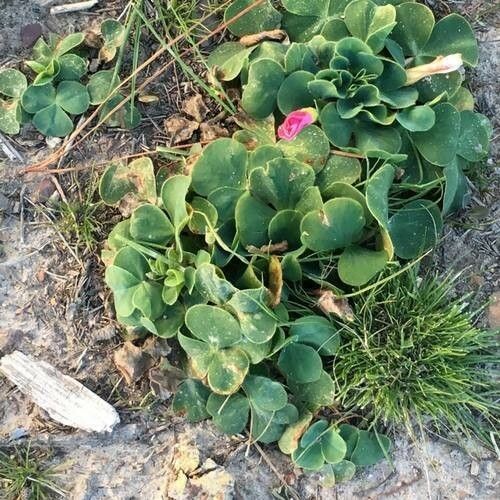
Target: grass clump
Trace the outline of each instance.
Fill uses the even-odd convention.
[[[370,411],[375,422],[382,420],[388,423],[404,424],[409,430],[414,417],[420,425],[430,417],[439,431],[443,429],[475,436],[486,442],[491,438],[489,431],[498,426],[498,387],[494,385],[492,370],[498,362],[497,334],[474,326],[476,314],[467,312],[467,296],[451,297],[454,282],[457,277],[419,279],[413,269],[357,298],[354,305],[354,322],[344,329],[344,336],[334,369],[340,399],[344,407]]]
[[[0,489],[1,497],[10,500],[25,498],[32,500],[41,500],[49,498],[64,496],[64,492],[55,484],[53,480],[56,475],[55,470],[50,468],[44,468],[40,461],[41,457],[28,445],[24,448],[4,449],[0,449]]]

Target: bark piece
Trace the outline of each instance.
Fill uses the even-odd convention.
[[[118,414],[114,408],[76,380],[62,373],[49,364],[43,361],[38,361],[18,351],[0,358],[0,371],[27,396],[35,403],[47,412],[52,419],[65,425],[91,432],[111,432],[114,426],[120,422]]]

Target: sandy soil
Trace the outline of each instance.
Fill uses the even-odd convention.
[[[274,447],[247,450],[245,440],[223,436],[209,423],[190,425],[170,411],[169,404],[147,396],[149,388],[145,379],[132,387],[124,386],[112,362],[112,353],[122,341],[112,317],[107,294],[101,282],[102,268],[96,258],[84,251],[74,255],[72,242],[65,242],[38,210],[36,200],[40,193],[40,177],[20,177],[21,163],[8,163],[0,151],[0,355],[18,349],[46,361],[83,383],[117,408],[123,422],[109,435],[88,435],[56,424],[4,379],[0,377],[0,447],[31,440],[33,446],[52,450],[50,465],[57,465],[61,473],[57,481],[71,499],[87,499],[239,498],[244,499],[295,498],[466,499],[486,499],[500,496],[498,468],[494,455],[473,442],[449,442],[429,434],[414,441],[396,433],[392,464],[384,463],[358,474],[351,483],[331,488],[322,488],[320,478],[301,473]],[[498,158],[497,143],[493,148],[486,189],[476,190],[469,211],[447,225],[443,243],[434,255],[433,264],[441,269],[466,269],[458,291],[472,291],[476,302],[483,302],[499,289],[499,227],[500,215],[498,175],[493,166]],[[34,0],[0,0],[0,65],[18,61],[24,52],[19,33],[23,24],[40,21],[46,30],[67,31],[85,26],[100,15],[113,15],[113,6],[120,2],[109,2],[111,10],[97,15],[81,13],[54,19]],[[479,67],[470,75],[480,110],[492,118],[498,135],[500,110],[498,88],[500,30],[493,28],[495,19],[487,18],[474,23],[480,41],[481,55]],[[132,149],[148,135],[141,129],[132,135],[97,136],[92,147],[96,158],[102,158],[112,140]],[[36,134],[26,133],[14,143],[27,159],[42,158],[48,149]],[[449,6],[474,13],[469,2],[448,2]],[[71,177],[61,177],[62,190],[71,193]],[[87,155],[86,151],[76,151],[77,160]],[[285,491],[282,487],[283,481],[290,487]]]

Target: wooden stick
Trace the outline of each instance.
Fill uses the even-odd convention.
[[[85,10],[87,10],[95,6],[98,2],[98,0],[89,0],[85,1],[74,3],[55,6],[50,9],[50,14],[55,15],[74,12]]]
[[[59,423],[90,432],[111,432],[114,426],[120,422],[118,414],[114,408],[76,380],[62,373],[44,361],[37,361],[19,351],[14,352],[0,359],[0,371],[26,395],[49,414],[49,416]]]

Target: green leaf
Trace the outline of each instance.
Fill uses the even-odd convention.
[[[186,196],[191,183],[191,179],[189,176],[181,175],[176,175],[167,179],[164,183],[161,190],[161,197],[163,205],[171,220],[175,229],[176,244],[181,248],[179,236],[182,230],[188,222],[189,218],[186,206]]]
[[[93,105],[97,105],[101,104],[107,100],[112,92],[120,83],[119,77],[114,75],[114,70],[101,70],[91,76],[87,85],[87,89],[90,97],[90,103]]]
[[[419,55],[427,43],[431,35],[435,23],[433,13],[427,6],[417,3],[408,3],[410,2],[396,6],[396,18],[397,24],[394,28],[391,34],[391,39],[398,43],[406,56],[414,56]]]
[[[328,7],[331,0],[282,0],[283,7],[289,12],[301,16],[316,16],[320,17],[326,15],[328,12]]]
[[[238,42],[227,42],[215,48],[215,50],[211,52],[207,60],[207,62],[210,68],[215,71],[215,74],[218,80],[226,81],[230,81],[236,78],[240,73],[244,65],[247,61],[249,55],[255,47],[247,47]]]
[[[73,129],[73,122],[61,108],[61,107],[54,103],[49,106],[44,108],[36,113],[33,118],[33,124],[37,129],[40,132],[46,136],[59,137],[66,137]]]
[[[323,168],[330,153],[330,147],[327,136],[321,129],[315,125],[310,125],[302,130],[293,140],[289,141],[280,140],[277,144],[282,151],[285,157],[295,159],[312,167],[317,173]]]
[[[323,194],[325,194],[333,183],[340,182],[349,184],[353,184],[361,177],[361,162],[356,158],[333,155],[328,160],[324,168],[320,171],[316,177],[317,184]]]
[[[100,180],[99,189],[99,193],[104,202],[109,205],[115,205],[129,193],[134,193],[135,198],[140,201],[148,201],[153,204],[156,202],[156,192],[154,170],[151,159],[146,157],[136,159],[127,165],[120,162],[109,164]]]
[[[0,94],[10,97],[16,98],[20,98],[24,92],[27,88],[27,82],[26,78],[23,73],[15,69],[5,69],[0,71]]]
[[[395,171],[394,167],[388,164],[386,164],[372,175],[368,180],[366,186],[366,203],[368,208],[379,224],[383,229],[387,230],[388,226],[388,194],[393,182]]]
[[[279,109],[283,115],[287,115],[293,111],[303,108],[314,107],[315,103],[313,98],[308,89],[308,83],[314,80],[315,76],[311,73],[306,71],[295,71],[286,77],[280,87],[277,96],[277,104]]]
[[[10,102],[4,101],[0,99],[0,131],[1,131],[7,134],[15,134],[19,133],[20,129],[20,124],[18,118],[18,102]]]
[[[255,168],[265,166],[269,161],[280,158],[283,158],[283,155],[280,149],[274,145],[264,145],[258,147],[253,151],[249,154],[247,172],[249,176]],[[274,126],[273,126],[272,133],[274,137]]]
[[[242,333],[237,320],[228,312],[216,306],[200,304],[191,307],[186,311],[185,322],[187,327],[195,337],[219,349],[228,347],[238,342],[241,338]]]
[[[457,158],[449,165],[444,168],[443,171],[446,181],[445,190],[443,200],[442,214],[445,215],[451,212],[459,210],[464,208],[465,204],[469,197],[469,189],[467,179],[464,174]]]
[[[205,378],[214,356],[214,351],[204,342],[185,336],[180,332],[176,335],[180,345],[188,356],[189,363],[189,367],[195,376],[201,379]]]
[[[58,85],[56,95],[56,103],[67,112],[71,114],[78,115],[84,113],[89,108],[89,97],[86,87],[79,83],[74,81],[63,81]]]
[[[339,428],[339,433],[341,437],[342,437],[346,444],[346,458],[350,460],[350,458],[357,445],[359,437],[359,430],[355,426],[348,424],[341,424]]]
[[[478,45],[473,31],[470,25],[465,18],[457,14],[450,14],[439,21],[435,25],[429,40],[422,52],[423,54],[436,57],[441,55],[444,56],[459,53],[462,55],[464,62],[472,66],[476,65],[478,61]]]
[[[431,163],[442,166],[449,164],[453,159],[457,151],[460,132],[460,115],[453,106],[447,103],[442,103],[434,107],[435,117],[435,123],[433,127],[425,132],[416,132],[411,135],[417,148],[424,158]]]
[[[324,18],[315,16],[304,16],[298,15],[285,11],[283,14],[282,25],[282,29],[286,31],[289,36],[291,41],[296,42],[307,42],[314,36],[320,33],[323,27],[325,22]]]
[[[412,132],[421,132],[429,130],[435,125],[435,111],[428,105],[423,105],[421,106],[416,106],[402,110],[396,116],[397,121],[406,129]]]
[[[273,337],[277,327],[277,322],[272,312],[267,306],[269,299],[268,291],[264,288],[255,288],[257,289],[240,290],[233,294],[228,304],[234,311],[239,321],[242,333],[249,340],[257,344],[268,342]]]
[[[289,332],[289,336],[296,342],[310,346],[316,349],[320,355],[327,356],[331,356],[335,354],[340,344],[340,337],[338,331],[330,321],[325,318],[320,316],[311,315],[309,316],[304,316],[296,320],[291,326]]]
[[[310,346],[297,343],[289,343],[281,350],[278,361],[278,368],[285,374],[287,378],[296,383],[302,384],[306,383],[315,382],[320,378],[322,371],[322,362],[317,350]]]
[[[415,200],[405,205],[393,215],[389,221],[389,231],[394,247],[395,252],[397,256],[403,259],[412,259],[417,257],[436,245],[442,228],[442,220],[440,212],[434,204],[429,200]]]
[[[213,264],[202,264],[196,271],[195,276],[195,285],[197,290],[205,299],[218,305],[226,303],[237,290],[230,282],[222,278],[217,275],[217,269]]]
[[[223,395],[228,395],[237,391],[243,382],[248,372],[249,366],[249,360],[246,354],[240,349],[235,347],[216,352],[213,357],[208,369],[207,379],[210,387],[215,393]]]
[[[211,228],[215,228],[218,220],[218,214],[216,208],[208,201],[204,198],[198,197],[194,197],[190,204],[190,207],[192,211],[188,225],[190,230],[194,234],[203,234],[210,233]]]
[[[255,168],[251,173],[249,181],[251,194],[262,201],[273,206],[277,210],[289,209],[294,208],[305,190],[309,187],[313,186],[315,178],[314,170],[309,166],[299,161],[288,158],[280,158],[269,161],[264,167]]]
[[[276,212],[265,204],[251,196],[247,191],[239,199],[237,203],[235,212],[236,224],[241,244],[245,248],[250,245],[260,247],[269,243],[268,228],[270,222]]]
[[[195,164],[192,171],[192,185],[195,192],[202,196],[206,196],[216,189],[223,187],[230,187],[238,189],[244,187],[247,158],[247,152],[243,145],[232,139],[222,138],[216,140],[203,149],[203,153]]]
[[[336,198],[325,203],[323,210],[311,212],[306,215],[302,221],[301,227],[302,235],[302,242],[310,249],[316,251],[329,251],[349,246],[360,238],[365,224],[365,219],[362,206],[358,202],[348,198]]]
[[[331,428],[321,437],[321,444],[322,454],[324,458],[327,463],[334,464],[339,462],[345,457],[346,451],[346,444],[338,432]]]
[[[466,110],[460,113],[460,134],[458,142],[457,154],[469,161],[476,162],[483,160],[488,155],[489,149],[489,144],[492,130],[491,125],[487,117],[481,114]]]
[[[241,433],[246,426],[250,409],[248,399],[241,394],[234,394],[228,397],[215,394],[211,394],[208,399],[206,407],[208,412],[212,417],[214,423],[218,429],[227,434],[232,435]]]
[[[384,47],[385,40],[396,24],[396,11],[393,5],[378,6],[370,0],[355,0],[347,5],[344,14],[344,21],[351,34],[367,43],[374,53],[380,52]]]
[[[279,27],[281,18],[281,14],[274,8],[269,0],[266,0],[253,8],[231,23],[231,20],[254,3],[254,0],[234,0],[225,11],[224,16],[224,22],[228,24],[229,31],[234,35],[241,37],[246,35],[259,33],[265,31],[275,29]]]
[[[192,423],[198,422],[207,418],[210,416],[206,408],[207,401],[210,394],[209,389],[204,386],[200,381],[193,379],[187,379],[181,383],[174,397],[172,405],[173,410],[176,412],[185,414],[188,421]]]
[[[454,106],[458,111],[474,111],[474,98],[471,93],[466,87],[461,87],[449,98],[448,102]]]
[[[130,101],[121,104],[126,98],[120,94],[116,94],[108,99],[103,105],[99,114],[99,120],[103,121],[108,127],[118,127],[128,129],[132,129],[138,126],[141,121],[141,116],[136,106],[132,105]],[[118,106],[120,107],[114,111]]]
[[[431,75],[417,82],[414,86],[418,91],[419,102],[432,104],[434,103],[450,97],[456,93],[462,84],[463,79],[459,70],[444,74],[437,74]]]
[[[163,211],[159,208],[151,204],[144,204],[135,209],[130,220],[130,234],[134,240],[165,245],[173,238],[174,232],[174,228]]]
[[[254,118],[263,119],[272,114],[276,107],[278,92],[283,82],[285,75],[282,66],[278,63],[270,59],[260,59],[250,64],[249,71],[248,82],[243,90],[241,104],[243,109]]]
[[[143,282],[135,288],[132,298],[132,303],[136,309],[137,309],[149,320],[153,321],[159,318],[163,312],[164,308],[164,304],[162,300],[162,286],[156,283]]]
[[[322,370],[319,379],[310,383],[297,383],[290,380],[287,381],[290,389],[298,400],[313,406],[315,408],[319,408],[323,406],[332,406],[335,402],[335,395],[336,393],[334,381],[328,373]]]
[[[65,54],[58,59],[60,66],[58,75],[58,79],[66,81],[69,80],[73,80],[77,81],[85,75],[87,71],[88,64],[86,60],[75,54]]]
[[[60,56],[66,53],[80,45],[84,41],[85,37],[84,33],[75,33],[68,35],[59,41],[54,48],[54,52],[56,56]]]
[[[371,466],[384,459],[390,450],[391,444],[390,439],[383,435],[377,435],[373,432],[370,432],[362,430],[358,430],[358,440],[355,448],[350,457],[350,461],[359,467]]]
[[[55,103],[56,95],[56,91],[52,84],[49,84],[41,86],[29,86],[22,96],[21,102],[24,109],[29,113],[34,114],[43,109]]]
[[[281,384],[266,377],[260,376],[250,375],[244,380],[243,389],[253,405],[258,407],[262,410],[267,411],[278,411],[286,405],[288,400],[286,391]]]
[[[379,251],[374,251],[358,246],[353,246],[346,249],[341,255],[338,264],[338,271],[340,279],[346,284],[354,286],[361,286],[367,283],[384,268],[388,260],[388,256],[385,250]]]
[[[343,460],[339,462],[331,465],[334,475],[335,479],[335,483],[347,482],[353,478],[355,474],[356,470],[356,466],[351,461]]]
[[[270,242],[273,243],[279,243],[286,241],[288,246],[288,250],[298,249],[301,245],[301,232],[300,227],[303,216],[301,212],[294,210],[281,210],[270,220],[268,233]]]

